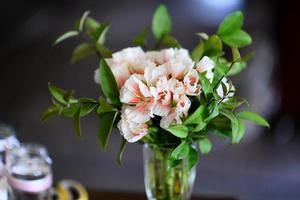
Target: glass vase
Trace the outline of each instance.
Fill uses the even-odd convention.
[[[171,168],[168,164],[170,155],[173,149],[169,148],[160,147],[154,146],[148,144],[144,144],[144,176],[145,187],[146,193],[148,200],[190,200],[195,179],[196,173],[195,167],[190,170],[188,166],[188,160],[183,160],[175,167]]]

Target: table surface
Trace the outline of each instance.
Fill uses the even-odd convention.
[[[89,193],[89,199],[92,200],[146,200],[146,196],[144,194],[120,192],[114,191],[116,192],[110,191],[102,191],[90,190]],[[225,197],[209,196],[201,196],[197,197],[193,197],[192,200],[237,200],[237,199],[229,197]]]

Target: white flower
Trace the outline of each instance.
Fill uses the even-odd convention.
[[[173,109],[170,113],[170,114],[164,117],[163,116],[161,120],[160,121],[160,127],[164,129],[166,129],[170,127],[171,125],[176,124],[181,124],[182,122],[182,121],[178,113]]]
[[[180,117],[186,116],[185,117],[188,115],[188,111],[191,106],[191,102],[189,98],[186,96],[184,95],[180,97],[179,100],[176,105],[176,111]]]
[[[150,120],[150,111],[152,104],[152,99],[149,87],[144,83],[145,81],[144,77],[142,75],[134,74],[129,77],[129,78],[125,83],[121,89],[120,94],[120,101],[125,104],[132,105],[130,106],[126,106],[123,112],[125,112],[128,119],[136,123],[142,123],[146,122]]]
[[[139,140],[143,137],[148,133],[148,125],[145,123],[136,123],[132,121],[131,121],[127,118],[126,114],[122,114],[121,117],[121,119],[118,124],[118,128],[120,131],[121,135],[123,135],[126,140],[131,143],[135,142]]]
[[[144,75],[148,85],[156,85],[156,83],[160,77],[167,76],[169,75],[169,72],[166,66],[162,65],[158,66],[149,66],[145,69],[145,73]]]
[[[130,47],[114,53],[112,54],[112,58],[106,59],[107,64],[109,65],[120,89],[131,74],[144,74],[144,72],[145,68],[151,66],[155,66],[155,63],[150,61],[150,59],[147,59],[146,56],[145,52],[139,47]],[[99,83],[99,71],[98,68],[95,72],[94,80],[95,78],[96,83]]]
[[[172,95],[168,87],[168,81],[166,77],[164,76],[159,79],[156,85],[156,87],[150,87],[150,91],[154,98],[154,104],[152,108],[152,114],[154,115],[163,116],[167,116],[171,108]]]
[[[199,77],[198,72],[194,69],[191,70],[191,71],[187,73],[183,80],[185,88],[186,88],[186,94],[192,96],[198,96],[200,94],[200,90],[201,88],[199,82]]]
[[[222,81],[226,87],[227,93],[228,93],[226,97],[224,96],[227,94],[224,94],[223,89],[221,83],[219,86],[216,91],[217,91],[218,96],[224,99],[223,100],[223,101],[227,101],[229,98],[234,96],[235,91],[235,87],[232,85],[230,89],[229,79],[228,81],[228,79],[224,77],[222,80]]]
[[[209,58],[209,57],[205,56],[197,63],[196,70],[201,73],[206,72],[206,78],[208,78],[211,82],[213,78],[213,73],[212,71],[215,66],[214,62]]]

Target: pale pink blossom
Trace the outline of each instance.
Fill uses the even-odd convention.
[[[164,117],[163,116],[161,120],[160,121],[160,127],[164,129],[166,129],[170,127],[172,125],[177,124],[181,124],[182,122],[182,121],[179,115],[175,110],[176,109],[172,109],[172,110],[169,115],[168,115]]]
[[[121,134],[128,142],[132,143],[137,141],[144,137],[148,132],[148,125],[145,123],[136,123],[132,121],[127,118],[126,114],[122,114],[121,117],[121,119],[118,124],[118,129],[119,129]]]
[[[120,101],[125,104],[132,105],[130,106],[126,106],[124,110],[126,114],[128,119],[136,123],[142,123],[146,122],[150,120],[150,111],[153,101],[153,99],[151,95],[149,87],[145,84],[145,80],[144,76],[138,74],[134,74],[129,77],[129,78],[124,84],[120,92]]]
[[[194,69],[192,69],[192,70],[188,72],[184,78],[183,82],[186,89],[186,94],[192,96],[198,96],[200,93],[201,85],[200,87],[199,81],[199,77],[198,72]]]
[[[168,81],[166,77],[164,76],[159,79],[156,85],[156,87],[150,87],[150,91],[152,95],[154,98],[154,103],[152,109],[152,114],[154,115],[163,116],[167,116],[169,112],[171,109],[172,98],[172,94],[168,87]]]
[[[183,95],[183,97],[182,95],[176,105],[176,111],[180,117],[186,117],[188,114],[188,112],[191,106],[191,102],[189,98],[187,96]]]
[[[169,71],[167,67],[163,65],[158,65],[160,66],[149,66],[145,69],[145,73],[144,75],[148,85],[152,85],[150,86],[156,85],[156,83],[160,77],[167,76],[169,75]]]
[[[211,82],[213,78],[213,73],[212,71],[215,66],[214,62],[209,58],[210,57],[205,56],[197,63],[196,68],[196,70],[201,73],[207,72],[206,73],[206,78],[208,78]]]

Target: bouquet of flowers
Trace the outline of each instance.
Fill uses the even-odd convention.
[[[43,121],[54,115],[60,115],[73,119],[76,133],[81,136],[80,118],[92,113],[96,114],[99,118],[99,131],[98,136],[101,146],[106,149],[109,141],[112,128],[117,128],[121,134],[121,145],[117,160],[120,162],[126,143],[132,143],[139,142],[147,144],[153,148],[168,148],[168,155],[161,160],[167,160],[166,165],[168,169],[177,167],[183,160],[187,160],[188,169],[192,169],[198,161],[198,146],[201,154],[207,154],[211,149],[212,144],[208,137],[211,134],[231,139],[232,143],[239,143],[245,132],[245,119],[263,126],[269,126],[266,120],[253,112],[239,109],[244,104],[248,104],[246,100],[236,95],[236,89],[229,77],[237,74],[246,68],[246,63],[252,55],[241,56],[239,49],[252,43],[251,37],[242,29],[243,21],[243,14],[239,11],[231,13],[220,24],[215,34],[197,33],[200,41],[191,52],[183,48],[175,38],[170,35],[172,25],[169,13],[164,5],[159,5],[153,16],[151,27],[146,27],[138,36],[133,39],[133,46],[113,53],[105,46],[105,37],[110,25],[106,23],[100,23],[90,16],[90,12],[85,12],[78,22],[74,30],[68,31],[56,40],[56,44],[75,36],[82,36],[84,42],[80,44],[74,49],[71,61],[75,62],[94,54],[100,58],[99,66],[94,75],[95,82],[99,84],[103,95],[97,100],[85,97],[76,98],[73,91],[68,92],[49,84],[49,90],[52,96],[53,105],[44,112]],[[152,28],[153,37],[149,36]],[[232,51],[227,56],[226,51]]]

